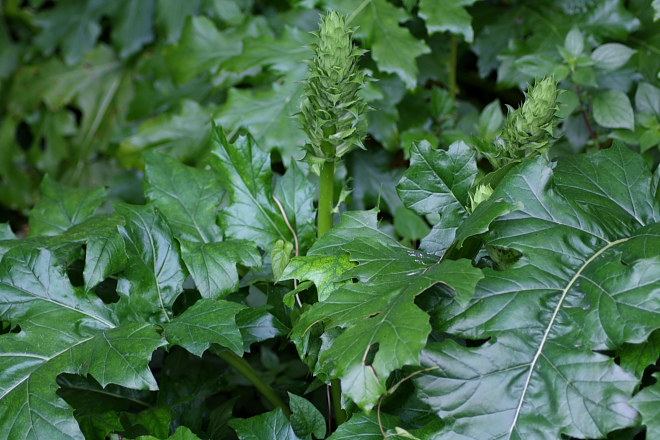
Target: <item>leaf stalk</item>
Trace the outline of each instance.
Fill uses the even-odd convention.
[[[254,385],[259,391],[274,407],[282,409],[283,412],[288,419],[292,415],[291,411],[287,405],[275,392],[260,376],[256,370],[243,358],[240,357],[233,352],[228,350],[216,353],[219,357],[224,360],[233,367]]]

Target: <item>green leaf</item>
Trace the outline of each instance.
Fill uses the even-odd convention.
[[[133,390],[116,385],[110,384],[103,387],[91,376],[84,377],[80,375],[67,373],[57,376],[57,383],[60,387],[57,392],[68,404],[75,408],[75,416],[86,438],[104,438],[111,432],[120,432],[125,429],[122,425],[120,419],[121,412],[129,410],[132,404],[142,408],[147,408],[149,399],[152,392],[148,390]]]
[[[501,130],[504,117],[499,99],[497,99],[490,103],[484,108],[479,117],[479,121],[477,127],[482,138],[489,140],[495,140],[495,134]]]
[[[111,433],[124,430],[123,426],[120,420],[119,415],[114,412],[104,412],[106,413],[94,414],[84,417],[78,416],[77,420],[80,428],[85,437],[83,438],[105,438],[111,434]]]
[[[342,213],[340,223],[329,231],[321,238],[317,240],[307,254],[309,256],[317,255],[328,256],[340,256],[345,254],[342,246],[354,240],[361,237],[369,240],[373,239],[379,241],[385,239],[390,239],[388,235],[378,229],[378,222],[377,217],[378,211],[374,209],[369,211],[349,211]]]
[[[409,240],[419,240],[425,237],[431,231],[425,220],[410,210],[402,206],[401,206],[395,211],[394,222],[395,231],[398,235]]]
[[[246,307],[237,303],[221,300],[200,299],[193,306],[174,318],[164,326],[164,336],[170,344],[182,346],[191,353],[201,357],[205,351],[213,344],[217,344],[222,347],[230,349],[239,355],[243,355],[243,341],[235,320],[236,315]]]
[[[576,69],[572,75],[572,79],[576,84],[594,87],[598,86],[596,79],[596,74],[595,70],[591,67],[582,67]],[[596,99],[594,99],[594,109],[596,105],[595,103]]]
[[[209,71],[215,73],[224,60],[241,53],[242,43],[239,37],[218,30],[214,23],[207,16],[188,16],[181,38],[176,44],[166,48],[166,60],[174,78],[177,83],[185,83],[202,73]]]
[[[151,325],[125,322],[120,325],[113,311],[96,296],[84,293],[73,287],[50,251],[18,247],[5,254],[0,264],[0,302],[3,312],[2,319],[20,325],[21,332],[0,335],[0,417],[3,421],[3,430],[12,438],[27,438],[31,435],[52,439],[83,439],[82,435],[72,415],[73,411],[55,392],[58,388],[55,377],[62,373],[73,373],[93,376],[103,386],[113,383],[132,388],[156,390],[157,386],[148,366],[153,350],[166,344]]]
[[[275,82],[270,89],[230,89],[227,100],[215,116],[215,122],[228,130],[243,128],[249,131],[262,149],[268,151],[274,148],[280,148],[287,164],[292,157],[299,157],[300,148],[309,140],[298,122],[292,116],[299,111],[299,105],[304,88],[302,82],[307,71],[306,67],[300,67],[289,72],[283,83]]]
[[[516,59],[513,65],[516,69],[525,74],[536,77],[545,76],[549,73],[555,73],[558,77],[557,72],[563,66],[559,64],[553,59],[543,54],[529,54]]]
[[[107,216],[97,215],[69,229],[64,239],[75,239],[80,235],[86,240],[85,257],[85,264],[83,275],[86,291],[90,290],[109,276],[117,273],[125,268],[128,262],[124,241],[117,228],[123,225],[122,219],[117,216]]]
[[[152,407],[139,412],[140,413],[128,413],[123,416],[133,425],[138,425],[145,428],[153,434],[160,438],[164,438],[168,436],[170,431],[170,426],[172,422],[172,412],[171,408],[165,407]]]
[[[512,268],[502,271],[484,270],[486,276],[477,286],[474,298],[466,308],[438,309],[440,329],[456,337],[487,342],[470,349],[451,340],[430,347],[423,355],[423,365],[437,369],[415,379],[420,397],[449,425],[435,438],[452,439],[471,437],[556,439],[562,435],[595,439],[615,430],[639,424],[639,415],[628,404],[638,381],[601,351],[618,349],[623,343],[641,343],[660,325],[656,286],[660,282],[659,231],[660,208],[649,192],[652,177],[642,157],[617,144],[594,155],[560,159],[556,165],[540,157],[511,170],[491,197],[524,207],[494,221],[484,238],[487,246],[515,250],[522,255]],[[537,410],[552,407],[553,411]]]
[[[454,241],[456,230],[467,216],[468,193],[477,176],[476,153],[462,141],[453,143],[446,151],[433,149],[427,141],[414,143],[411,152],[411,165],[397,186],[399,195],[406,206],[420,215],[438,214],[442,217],[427,237],[423,239],[420,248],[427,252],[441,255]]]
[[[294,341],[303,338],[316,322],[324,322],[326,331],[338,327],[345,329],[320,355],[318,370],[324,370],[326,364],[332,367],[332,376],[341,378],[343,394],[367,411],[371,409],[386,390],[385,383],[391,372],[406,365],[418,365],[420,353],[431,330],[428,316],[414,304],[415,297],[436,284],[441,283],[447,285],[462,304],[468,300],[476,283],[483,275],[466,260],[437,264],[437,259],[402,246],[389,237],[379,240],[358,238],[342,246],[359,265],[343,273],[339,280],[359,279],[359,283],[349,283],[332,292],[326,301],[317,303],[303,315],[291,334]]]
[[[236,431],[240,440],[305,440],[296,435],[291,424],[279,407],[276,410],[247,419],[234,419],[229,422],[230,426]]]
[[[337,278],[343,273],[355,265],[350,261],[347,254],[326,256],[316,255],[293,258],[284,271],[279,280],[297,279],[301,281],[308,280],[314,282],[318,290],[318,301],[325,301],[332,292],[348,282],[348,281],[336,282]]]
[[[500,217],[523,207],[521,202],[515,203],[511,203],[502,198],[496,198],[492,196],[489,199],[479,204],[475,210],[466,221],[463,222],[457,229],[455,235],[456,245],[460,248],[467,238],[485,233],[489,230],[490,224],[496,219]]]
[[[642,416],[642,422],[647,428],[646,434],[647,438],[657,438],[660,434],[660,384],[657,383],[652,386],[646,388],[639,392],[631,401],[631,405],[639,411]],[[657,372],[655,375],[657,379]]]
[[[176,111],[165,112],[141,124],[138,133],[121,140],[119,159],[124,166],[137,166],[141,164],[141,158],[140,153],[144,150],[153,149],[184,162],[189,163],[200,163],[206,156],[210,148],[209,135],[210,137],[212,116],[216,110],[214,106],[204,107],[192,100],[184,99]]]
[[[285,269],[290,260],[294,247],[293,243],[285,242],[282,240],[278,240],[274,245],[271,252],[271,256],[273,276],[276,280],[280,280]]]
[[[655,364],[660,357],[660,331],[654,331],[648,339],[640,344],[626,344],[618,352],[621,362],[621,366],[627,371],[634,374],[641,381],[645,370],[650,365]]]
[[[245,239],[253,241],[266,250],[270,250],[278,239],[293,242],[293,237],[273,199],[271,184],[272,174],[269,155],[260,150],[256,145],[254,139],[249,134],[239,136],[234,144],[229,143],[221,126],[214,129],[213,148],[210,162],[221,183],[229,192],[231,205],[220,212],[220,220],[227,236],[236,239]]]
[[[242,335],[244,342],[244,351],[249,352],[251,343],[259,342],[276,337],[286,335],[289,331],[273,314],[269,312],[270,306],[262,306],[260,307],[252,307],[242,310],[236,317],[236,321]]]
[[[179,426],[173,435],[167,438],[169,440],[199,440],[201,439],[197,436],[185,426]],[[138,440],[162,440],[156,437],[150,436],[140,436],[135,439]]]
[[[619,43],[608,43],[600,46],[595,49],[590,57],[595,61],[595,66],[605,70],[615,70],[625,65],[628,61],[637,51]]]
[[[630,130],[634,130],[634,116],[632,107],[628,96],[623,92],[616,90],[605,90],[596,94],[593,99],[593,110],[594,118],[599,125],[609,128],[625,128]]]
[[[51,54],[58,46],[68,66],[77,62],[83,57],[82,56],[93,48],[101,32],[101,27],[98,22],[102,15],[107,12],[112,2],[101,0],[94,1],[81,5],[74,0],[65,0],[60,2],[51,9],[40,12],[35,21],[41,31],[35,39],[35,46],[46,54]]]
[[[471,26],[472,18],[465,8],[466,6],[470,6],[479,0],[420,0],[419,5],[419,14],[425,21],[427,29],[430,35],[439,32],[450,32],[454,34],[460,34],[464,36],[466,42],[472,43],[474,38],[474,32]]]
[[[97,208],[106,200],[106,190],[102,187],[95,188],[91,191],[86,188],[73,188],[64,186],[46,175],[41,185],[41,198],[29,214],[31,235],[54,235],[65,231],[71,227],[84,221],[93,215]]]
[[[240,264],[247,267],[253,267],[261,265],[261,256],[254,243],[246,240],[231,240],[214,243],[202,243],[180,240],[182,258],[193,279],[198,290],[203,298],[216,299],[224,298],[229,294],[238,290],[239,280],[236,264]]]
[[[174,43],[180,39],[185,23],[187,17],[197,12],[202,0],[194,0],[183,2],[175,0],[161,0],[157,2],[156,8],[155,19],[156,27],[164,33],[164,40],[168,43]]]
[[[75,153],[73,158],[68,155],[66,161],[75,161],[75,165],[69,168],[66,178],[74,182],[85,176],[87,180],[93,181],[93,168],[84,168],[84,162],[88,160],[93,146],[96,151],[104,151],[114,135],[118,125],[123,124],[132,97],[133,87],[131,76],[126,74],[125,68],[110,48],[104,45],[99,45],[92,51],[86,54],[80,63],[69,67],[54,57],[39,65],[34,65],[20,71],[16,79],[16,87],[12,87],[12,101],[18,112],[27,116],[35,111],[39,102],[43,101],[51,112],[55,112],[70,104],[82,113],[76,136],[71,141],[71,151]],[[23,92],[30,89],[30,93]]]
[[[575,58],[578,58],[584,50],[584,37],[581,32],[579,28],[575,27],[567,34],[564,44],[564,48]]]
[[[383,430],[393,429],[399,424],[399,419],[387,414],[381,414],[380,421],[375,413],[368,414],[362,413],[356,413],[346,422],[339,426],[335,432],[327,440],[350,440],[358,438],[361,440],[383,440]]]
[[[410,90],[416,87],[419,70],[414,60],[422,54],[430,53],[430,49],[424,42],[417,39],[405,28],[398,24],[409,19],[408,12],[384,0],[368,0],[356,10],[356,3],[352,0],[331,0],[326,2],[327,6],[332,9],[352,17],[350,27],[357,27],[355,35],[364,42],[365,48],[371,50],[371,55],[376,62],[380,71],[397,74]]]
[[[635,104],[637,111],[644,114],[654,115],[660,119],[660,89],[648,83],[643,82],[639,84],[635,96]]]
[[[653,0],[652,2],[652,6],[654,10],[655,11],[653,20],[655,21],[660,20],[660,0]]]
[[[83,321],[83,327],[77,330],[84,332],[86,328],[93,329],[113,328],[115,319],[112,313],[96,295],[84,294],[73,288],[62,271],[61,265],[50,251],[44,249],[40,250],[23,246],[7,251],[0,263],[0,277],[3,281],[0,285],[3,308],[3,320],[19,324],[25,330],[47,326],[52,329],[69,329],[69,322]],[[59,314],[63,317],[54,320]],[[47,284],[40,280],[48,280]]]
[[[121,58],[126,58],[136,53],[145,45],[153,41],[154,37],[152,29],[152,18],[154,14],[155,4],[155,0],[147,0],[138,2],[134,2],[130,0],[124,0],[117,2],[113,2],[116,10],[112,36],[112,42],[118,49],[119,54]]]
[[[295,161],[292,161],[283,177],[277,181],[273,192],[283,207],[287,218],[290,224],[296,232],[299,248],[299,253],[303,253],[307,251],[316,238],[316,229],[315,225],[316,213],[313,204],[315,192],[315,186],[311,183]]]
[[[223,196],[224,191],[216,179],[213,172],[209,170],[199,170],[188,167],[171,158],[155,152],[149,152],[145,154],[146,168],[144,187],[145,196],[164,215],[174,234],[177,238],[195,242],[207,243],[222,240],[222,232],[216,223],[217,211]]]
[[[326,432],[326,422],[322,414],[314,405],[304,398],[288,393],[292,414],[290,421],[293,429],[297,436],[304,438],[308,438],[312,434],[319,439],[325,438]]]
[[[364,210],[370,207],[379,206],[391,213],[395,213],[398,208],[403,206],[396,190],[396,184],[403,174],[404,170],[400,168],[392,169],[391,165],[394,159],[394,155],[382,150],[356,150],[347,157],[346,164],[347,170],[351,178],[351,197],[350,208],[356,210]]]
[[[11,240],[16,239],[16,237],[12,230],[10,225],[8,224],[10,223],[0,223],[0,240]]]
[[[457,142],[451,145],[447,151],[433,149],[427,141],[414,143],[411,152],[411,165],[397,186],[398,193],[406,206],[421,215],[432,214],[442,214],[448,211],[456,210],[463,210],[468,203],[468,193],[475,180],[477,172],[474,152],[463,142]]]
[[[256,38],[247,38],[244,42],[244,48],[241,54],[231,58],[223,63],[223,69],[238,73],[251,72],[258,66],[269,70],[278,75],[284,75],[299,68],[301,63],[312,58],[313,53],[309,46],[314,40],[312,35],[297,28],[285,26],[283,33],[280,37],[276,38],[269,34],[263,34]]]
[[[147,321],[157,323],[168,322],[171,318],[171,307],[178,296],[183,290],[184,273],[181,267],[178,247],[164,218],[153,206],[139,206],[116,203],[114,208],[125,220],[125,225],[120,228],[125,244],[130,263],[118,278],[117,292],[122,298],[118,305],[122,313],[130,319],[139,322]]]

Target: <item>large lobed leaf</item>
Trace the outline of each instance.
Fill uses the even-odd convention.
[[[293,116],[299,111],[299,106],[304,88],[302,82],[308,70],[303,66],[290,71],[283,82],[275,82],[271,88],[265,89],[246,89],[232,88],[228,93],[227,100],[219,110],[213,120],[227,129],[235,130],[241,128],[248,130],[259,143],[264,150],[269,151],[275,148],[279,148],[285,161],[289,162],[299,156],[299,148],[309,140],[298,122]]]
[[[440,215],[440,220],[420,244],[421,249],[430,253],[441,255],[446,251],[455,239],[457,230],[468,216],[469,191],[477,178],[476,154],[468,145],[461,141],[451,144],[447,151],[433,149],[429,141],[414,142],[411,148],[411,164],[397,186],[399,195],[406,206],[420,215]]]
[[[220,182],[228,190],[231,204],[220,213],[220,220],[227,236],[231,238],[249,240],[269,251],[277,240],[293,242],[294,238],[275,200],[274,195],[280,201],[291,226],[298,234],[302,248],[307,248],[313,236],[314,212],[312,206],[313,191],[311,184],[297,166],[292,166],[289,170],[278,182],[273,191],[272,186],[273,174],[271,168],[269,155],[259,149],[251,135],[240,135],[233,145],[226,138],[222,128],[215,127],[213,139],[213,149],[210,162]]]
[[[82,439],[82,435],[73,416],[73,410],[55,393],[57,389],[56,378],[59,373],[91,374],[104,386],[111,383],[139,389],[157,389],[156,382],[148,368],[152,352],[167,343],[150,324],[125,322],[120,325],[117,315],[97,297],[72,286],[51,251],[17,246],[5,254],[0,263],[0,314],[3,320],[20,326],[20,332],[0,335],[0,419],[2,423],[0,438],[21,439],[25,438]]]
[[[424,347],[431,329],[428,315],[415,305],[415,297],[438,283],[445,284],[464,304],[469,298],[475,285],[482,275],[468,260],[450,261],[439,264],[437,258],[402,246],[393,239],[373,229],[359,231],[363,237],[353,238],[356,224],[376,225],[376,211],[359,213],[360,222],[355,213],[346,218],[346,225],[341,224],[318,242],[319,248],[331,251],[338,245],[359,265],[344,272],[337,281],[357,279],[358,283],[345,283],[329,293],[328,297],[314,305],[301,318],[294,328],[292,339],[300,341],[305,339],[317,322],[324,322],[326,331],[339,328],[345,330],[321,351],[317,370],[331,370],[331,376],[341,378],[343,394],[368,411],[386,391],[386,382],[391,372],[406,365],[419,364],[419,354]],[[342,235],[350,237],[347,243]],[[313,248],[311,254],[319,252]]]
[[[17,239],[4,228],[0,245],[0,320],[13,328],[12,332],[0,334],[0,438],[83,439],[83,433],[113,431],[119,421],[117,413],[107,413],[97,420],[80,418],[82,433],[70,406],[58,396],[58,375],[65,373],[91,376],[103,387],[114,384],[133,389],[156,390],[157,386],[148,365],[154,350],[165,345],[180,345],[200,357],[213,343],[242,355],[244,345],[276,330],[266,320],[272,316],[263,310],[240,319],[247,328],[245,340],[236,321],[238,313],[248,309],[237,303],[216,299],[238,289],[237,261],[247,266],[260,264],[260,256],[254,244],[236,240],[210,243],[180,240],[191,253],[180,256],[179,246],[163,213],[167,215],[177,233],[196,240],[216,238],[215,213],[219,201],[214,191],[214,174],[190,168],[162,157],[150,156],[150,160],[162,159],[158,165],[151,164],[147,183],[150,196],[157,197],[160,210],[151,205],[142,206],[115,204],[117,213],[110,215],[93,215],[93,211],[105,200],[104,190],[71,190],[46,178],[42,187],[48,196],[41,200],[42,208],[32,218],[37,232],[60,234]],[[187,257],[192,271],[208,284],[200,284],[199,290],[205,297],[176,317],[172,310],[174,302],[183,290],[184,271],[180,262]],[[92,289],[111,275],[117,276],[118,303],[105,304]],[[86,261],[82,270],[84,288],[71,285],[66,272],[70,264],[82,258]],[[197,258],[214,258],[211,278],[200,275]],[[181,178],[200,183],[200,188],[182,185]],[[211,178],[207,190],[202,177]],[[52,213],[52,221],[47,221],[47,212]],[[195,198],[201,209],[196,211]]]
[[[29,214],[31,235],[54,235],[62,232],[92,216],[98,207],[104,202],[106,195],[105,188],[99,187],[91,191],[81,188],[67,188],[54,180],[50,176],[45,176],[40,187],[41,193],[40,199]]]
[[[552,164],[539,157],[511,171],[491,196],[522,207],[495,220],[483,237],[489,250],[496,253],[511,248],[522,255],[508,271],[485,270],[486,277],[477,285],[475,296],[465,309],[450,305],[439,312],[438,325],[454,336],[487,341],[477,348],[468,348],[450,340],[431,346],[424,352],[422,364],[439,368],[416,379],[420,395],[448,425],[434,439],[558,439],[562,434],[580,438],[604,438],[610,431],[639,424],[639,414],[628,404],[638,380],[598,351],[619,349],[624,343],[642,343],[660,324],[660,212],[658,202],[652,197],[650,172],[641,157],[618,145],[591,156],[578,156]],[[491,209],[494,205],[484,204],[475,211]]]

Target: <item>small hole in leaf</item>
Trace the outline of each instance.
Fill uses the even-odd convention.
[[[17,127],[15,135],[18,144],[23,151],[28,151],[30,148],[34,140],[34,137],[31,129],[28,124],[22,121]]]
[[[614,359],[616,355],[616,352],[612,350],[594,350],[595,353],[598,353],[609,357]]]
[[[488,246],[487,249],[490,257],[493,262],[493,268],[496,270],[506,270],[513,266],[523,255],[520,251],[513,249],[496,246]]]
[[[369,319],[373,318],[381,314],[381,312],[377,312],[375,313],[374,313],[368,316]]]
[[[104,303],[109,304],[118,302],[120,298],[116,291],[117,289],[117,278],[107,278],[95,287],[94,291],[96,294]]]
[[[373,343],[369,348],[366,354],[364,359],[364,363],[367,367],[372,365],[376,355],[378,353],[379,349],[379,343]]]
[[[73,113],[75,117],[76,123],[79,126],[82,120],[82,112],[76,107],[72,105],[67,105],[65,108]]]
[[[184,312],[202,297],[199,291],[191,289],[186,289],[182,294],[178,296],[173,305],[172,310],[175,316],[177,316]]]
[[[67,274],[70,281],[72,285],[76,287],[80,287],[84,286],[84,276],[83,278],[84,262],[81,260],[76,260],[67,265]]]
[[[10,322],[0,321],[0,335],[10,333],[20,333],[21,329],[19,325],[16,325],[12,326]]]
[[[480,347],[491,340],[493,338],[485,338],[487,339],[471,340],[466,340],[466,347]]]

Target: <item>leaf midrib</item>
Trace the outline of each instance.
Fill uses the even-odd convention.
[[[564,301],[568,293],[576,282],[581,276],[585,268],[606,251],[611,248],[630,239],[631,238],[627,237],[609,243],[595,253],[587,260],[584,263],[575,274],[564,289],[551,318],[547,326],[538,348],[532,360],[529,365],[529,369],[516,410],[515,414],[508,433],[507,440],[511,439],[521,413],[522,407],[525,401],[526,394],[530,386],[531,379],[539,359],[543,352],[544,347],[549,338],[549,334],[553,327],[556,319],[562,307]]]

